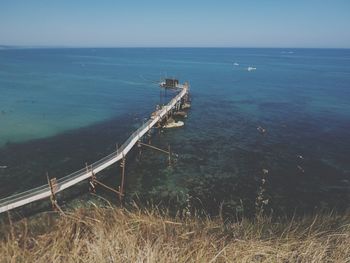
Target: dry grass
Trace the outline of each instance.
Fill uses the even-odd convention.
[[[64,216],[58,216],[52,213],[45,213],[35,218],[27,219],[17,222],[11,226],[3,224],[0,229],[4,235],[0,242],[0,256],[1,262],[177,262],[350,262],[350,215],[326,215],[285,220],[272,220],[266,217],[261,217],[254,220],[244,219],[234,223],[225,223],[218,219],[208,219],[171,217],[164,215],[155,209],[151,211],[143,211],[136,209],[132,212],[117,208],[101,208],[93,207],[88,209],[78,209]]]

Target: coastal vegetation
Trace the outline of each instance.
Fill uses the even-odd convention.
[[[215,217],[205,216],[201,213],[191,213],[187,210],[180,211],[174,216],[155,207],[148,209],[141,209],[135,205],[129,209],[114,207],[110,205],[101,206],[91,202],[89,207],[77,208],[63,214],[59,214],[55,212],[47,212],[17,221],[12,220],[10,213],[0,225],[0,262],[7,262],[350,262],[350,213],[318,213],[311,215],[288,217],[276,217],[259,214],[250,218],[243,217],[235,220],[226,220],[220,215]]]

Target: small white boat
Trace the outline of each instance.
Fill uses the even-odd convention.
[[[6,169],[8,167],[3,165],[1,167],[0,165],[0,169]]]
[[[234,65],[235,66],[239,66],[239,63],[235,62]]]
[[[256,128],[258,129],[257,130],[261,133],[263,134],[267,132],[268,131],[264,128],[260,126]]]
[[[256,67],[248,67],[247,69],[249,72],[252,71],[256,70]]]
[[[180,121],[175,122],[175,121],[171,122],[170,122],[164,125],[164,128],[175,128],[184,126],[184,122]]]

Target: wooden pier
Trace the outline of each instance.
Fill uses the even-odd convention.
[[[157,123],[161,123],[163,119],[167,118],[172,111],[178,109],[185,101],[188,96],[189,88],[188,84],[186,82],[182,87],[180,91],[170,102],[153,113],[149,120],[140,127],[126,140],[122,146],[115,151],[90,165],[88,165],[84,168],[59,179],[50,179],[48,176],[48,184],[20,193],[1,199],[0,200],[0,213],[8,211],[15,208],[23,206],[36,201],[50,197],[52,202],[53,206],[58,206],[56,198],[56,194],[85,180],[90,179],[91,185],[93,186],[97,184],[99,185],[106,186],[97,180],[96,175],[100,172],[121,160],[122,174],[121,186],[118,190],[112,189],[119,194],[121,200],[123,196],[125,179],[125,158],[134,145],[138,143],[142,137],[154,127]]]

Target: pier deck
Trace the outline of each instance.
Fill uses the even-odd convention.
[[[163,119],[169,112],[175,108],[188,93],[188,85],[185,85],[177,95],[166,105],[159,110],[146,122],[139,128],[126,140],[122,146],[115,151],[90,165],[88,169],[84,168],[59,179],[57,179],[57,183],[55,193],[58,193],[68,188],[73,186],[86,179],[91,178],[108,167],[123,159],[133,147],[155,124]],[[1,199],[0,200],[0,213],[49,197],[52,195],[51,189],[49,185],[45,185]]]

